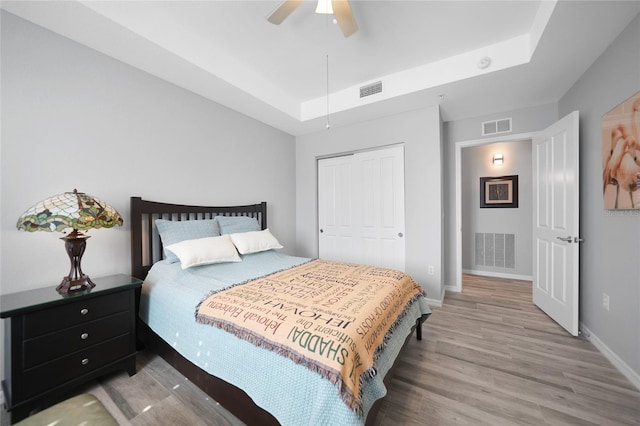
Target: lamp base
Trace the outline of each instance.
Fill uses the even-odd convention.
[[[56,288],[59,293],[64,295],[88,291],[96,286],[88,276],[82,272],[81,265],[81,259],[86,247],[86,240],[90,237],[81,233],[74,229],[72,233],[60,239],[65,240],[65,247],[71,263],[71,268],[68,276],[64,277],[62,281]]]
[[[56,287],[56,291],[61,294],[80,293],[91,289],[96,286],[87,275],[83,274],[80,278],[72,279],[68,276],[64,277],[61,283]]]

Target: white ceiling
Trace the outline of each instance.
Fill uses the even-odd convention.
[[[347,39],[326,15],[314,14],[315,1],[307,0],[278,27],[264,19],[280,1],[235,1],[2,1],[1,8],[189,90],[294,135],[325,129],[327,109],[327,84],[331,127],[338,126],[439,103],[445,121],[556,102],[640,11],[640,1],[415,1],[350,1],[360,30]],[[382,80],[383,92],[360,100],[359,86]],[[491,57],[491,65],[483,71],[477,64],[483,57]]]

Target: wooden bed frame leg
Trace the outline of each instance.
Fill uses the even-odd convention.
[[[418,318],[416,321],[416,337],[418,341],[421,341],[422,339],[422,318]]]

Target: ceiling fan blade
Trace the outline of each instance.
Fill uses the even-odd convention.
[[[332,5],[335,18],[345,37],[348,37],[357,31],[358,27],[353,15],[350,5],[348,0],[332,0]]]
[[[284,21],[302,2],[302,0],[283,0],[271,14],[267,16],[267,20],[273,24],[278,25]]]

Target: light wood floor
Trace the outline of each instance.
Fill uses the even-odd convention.
[[[489,425],[605,425],[640,424],[640,392],[606,360],[589,341],[572,337],[531,303],[531,282],[464,275],[462,294],[447,293],[442,308],[435,309],[423,328],[423,342],[412,341],[408,350],[401,359],[382,412],[377,419],[379,425],[411,424],[420,425],[450,425],[454,424]]]
[[[587,341],[571,337],[531,303],[531,282],[479,277],[466,275],[463,281],[464,292],[460,294],[447,293],[443,308],[436,308],[423,327],[423,341],[412,340],[407,351],[401,359],[387,396],[376,420],[376,425],[545,425],[640,425],[640,393]],[[155,355],[143,351],[138,358],[138,373],[130,378],[124,373],[109,376],[80,390],[94,393],[122,425],[243,425]],[[3,426],[7,416],[3,413]]]

